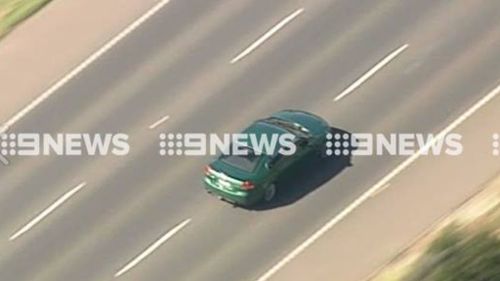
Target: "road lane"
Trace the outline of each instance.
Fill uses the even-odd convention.
[[[166,233],[159,239],[149,246],[146,250],[136,257],[122,268],[115,274],[115,277],[119,277],[136,266],[142,261],[150,255],[162,245],[175,235],[178,232],[188,225],[191,221],[191,219],[187,219]]]
[[[265,281],[271,279],[275,274],[319,239],[326,233],[367,201],[372,198],[383,189],[387,188],[391,181],[407,169],[420,158],[427,155],[428,151],[437,143],[443,139],[448,135],[453,133],[460,125],[493,100],[500,94],[500,84],[493,89],[445,128],[437,133],[431,138],[427,140],[426,144],[419,149],[413,154],[402,162],[386,175],[382,178],[341,212],[335,216],[311,236],[281,260],[262,276],[257,281]]]
[[[222,264],[224,264],[223,262],[217,263],[213,261],[212,260],[212,264],[215,263],[220,266],[216,266],[214,267],[210,266],[209,275],[204,272],[205,274],[200,273],[199,274],[200,270],[196,276],[201,279],[202,276],[206,277],[209,276],[214,276],[213,279],[221,278],[228,275],[229,274],[225,268]],[[232,264],[237,262],[234,261],[234,257],[238,255],[237,254],[236,250],[233,255],[229,255],[233,258],[228,258],[223,261],[231,262],[225,266],[232,268]],[[250,243],[248,243],[249,247],[255,247],[254,241],[248,241],[244,238],[246,238],[246,234],[241,236],[245,236],[239,239]],[[156,273],[159,273],[155,276],[159,278],[163,273],[164,275],[164,270],[162,267],[158,267],[158,269],[162,268]],[[256,251],[254,257],[256,257],[260,254],[262,254],[262,251]],[[240,276],[241,272],[238,272],[233,274],[235,274],[235,276]],[[179,259],[178,262],[182,262],[186,260],[184,259]],[[172,270],[175,271],[174,268],[179,268],[176,266],[172,266]],[[304,223],[299,225],[301,226],[302,227],[308,224]],[[244,266],[249,266],[244,261],[240,262],[246,265]],[[212,253],[213,255],[213,248],[212,251],[207,251],[208,254]],[[231,250],[228,250],[225,246],[224,251],[226,252]],[[169,261],[173,264],[175,264],[175,261],[171,261],[169,258]],[[258,262],[254,262],[251,266],[254,266],[254,264],[258,264]],[[268,231],[270,232],[266,232],[266,234],[272,234],[272,232]],[[200,243],[204,243],[206,241],[200,241]],[[176,256],[171,259],[175,259],[178,257]],[[246,225],[254,225],[250,223],[249,223]],[[275,223],[273,224],[270,223],[269,225],[275,225]],[[252,238],[251,234],[250,236],[249,235],[250,239]],[[256,258],[251,259],[255,261]],[[158,262],[162,262],[165,260],[162,260]],[[208,233],[212,233],[210,230]],[[292,233],[294,232],[292,231],[288,231]],[[198,245],[199,248],[202,245]],[[245,260],[245,257],[241,258]],[[204,265],[203,268],[207,268]],[[308,214],[311,215],[310,211]],[[479,86],[481,85],[477,85],[475,86]],[[167,270],[167,272],[171,272],[169,271]],[[479,95],[481,94],[476,94]],[[233,236],[232,234],[231,237]]]
[[[173,66],[145,71],[149,82],[133,84],[134,92],[126,91],[128,79],[145,68],[123,64],[123,58],[134,54],[137,61],[158,55],[136,42],[169,42],[167,37],[159,36],[168,17],[178,12],[174,6],[159,19],[144,25],[141,33],[122,42],[113,53],[66,87],[55,99],[49,100],[19,125],[19,129],[57,130],[125,131],[133,133],[133,154],[128,158],[99,161],[70,159],[45,161],[41,168],[25,174],[12,185],[8,194],[2,194],[0,207],[12,214],[18,214],[16,220],[26,221],[26,216],[12,202],[23,201],[24,207],[48,203],[29,192],[41,186],[49,193],[57,194],[61,185],[75,175],[86,176],[94,187],[60,218],[50,221],[50,228],[26,236],[26,243],[9,248],[0,241],[0,247],[5,250],[0,257],[0,277],[9,280],[102,280],[112,277],[125,259],[135,255],[138,245],[147,245],[167,227],[188,217],[193,217],[193,224],[167,245],[167,249],[121,278],[125,280],[156,280],[167,276],[174,280],[252,280],[308,236],[333,214],[339,212],[401,160],[388,157],[354,159],[354,165],[323,185],[320,177],[309,194],[292,199],[281,208],[256,212],[235,209],[208,196],[201,191],[200,177],[203,165],[209,159],[162,158],[157,155],[157,134],[146,130],[151,121],[168,112],[171,118],[164,128],[170,131],[187,131],[218,132],[238,130],[262,115],[284,107],[294,107],[321,113],[333,124],[352,131],[368,131],[405,130],[410,123],[423,132],[432,132],[469,105],[496,79],[492,74],[481,76],[464,90],[453,88],[456,82],[466,83],[462,77],[487,63],[491,64],[499,54],[495,44],[484,44],[473,58],[473,69],[456,68],[440,70],[454,61],[462,61],[467,49],[457,47],[448,60],[436,61],[419,54],[420,48],[390,65],[358,90],[366,92],[347,97],[340,105],[332,105],[331,98],[343,81],[353,81],[395,46],[401,45],[408,32],[419,28],[426,29],[435,23],[422,21],[435,6],[435,1],[420,1],[407,4],[396,1],[337,1],[329,5],[324,1],[310,1],[302,22],[290,26],[285,37],[265,43],[259,51],[235,66],[226,62],[242,45],[232,43],[242,41],[239,36],[248,30],[257,33],[288,11],[295,1],[269,7],[256,2],[246,7],[246,25],[223,25],[200,41]],[[474,17],[482,16],[490,21],[470,23],[470,30],[453,36],[473,46],[497,35],[490,33],[494,8],[472,5],[467,8]],[[413,62],[433,66],[437,84],[443,92],[434,101],[428,90],[426,100],[420,96],[427,77],[402,75]],[[461,3],[443,3],[431,16],[462,16],[458,8],[450,14],[448,8],[465,5]],[[117,104],[100,103],[99,93],[107,93],[110,101],[126,93],[130,96]],[[93,90],[81,111],[71,112],[60,106],[76,108],[87,90]],[[435,115],[434,109],[425,110],[425,105],[433,101],[446,111]],[[434,54],[435,58],[448,53],[450,45],[439,45]],[[32,160],[17,161],[10,169],[21,169]],[[7,226],[15,223],[1,213],[0,218]],[[381,45],[365,44],[372,38],[380,38]],[[395,110],[388,118],[387,111],[406,105],[407,111]],[[1,170],[0,181],[9,177],[9,170]],[[444,22],[442,30],[447,31],[455,27]],[[410,81],[415,81],[411,89],[403,86]],[[386,15],[397,15],[398,26],[394,27],[395,18]],[[61,179],[61,169],[70,175]],[[239,14],[229,19],[242,20]],[[181,80],[174,90],[171,84]],[[49,124],[39,120],[56,120]],[[327,29],[333,36],[324,36]],[[401,96],[403,88],[408,95]],[[31,272],[25,272],[28,263]],[[80,119],[82,113],[89,117]]]
[[[402,251],[436,223],[483,188],[484,184],[500,174],[500,162],[492,154],[492,135],[500,129],[496,121],[500,116],[500,98],[496,97],[454,131],[463,135],[464,155],[456,156],[422,157],[411,167],[393,180],[390,187],[353,212],[349,219],[342,222],[274,276],[271,280],[280,281],[289,281],[302,280],[306,277],[315,280],[333,279],[338,280],[365,280]],[[356,259],[356,270],[352,270],[351,260]]]
[[[65,202],[68,200],[78,192],[84,187],[86,186],[86,182],[83,182],[78,185],[63,195],[59,198],[47,208],[45,209],[38,215],[32,220],[30,221],[20,229],[13,234],[13,235],[8,239],[12,241],[16,239],[20,236],[28,231],[41,221]]]
[[[291,14],[286,17],[275,25],[260,37],[256,41],[251,44],[239,54],[230,61],[231,64],[235,63],[247,56],[275,34],[282,29],[289,23],[297,17],[303,12],[304,12],[304,8],[299,8]]]
[[[409,47],[408,43],[403,45],[385,57],[378,63],[374,67],[369,70],[353,83],[339,94],[339,95],[334,98],[334,101],[338,101],[351,93],[379,71],[393,60]]]
[[[49,98],[68,82],[78,75],[90,65],[111,49],[123,39],[163,8],[171,0],[161,0],[155,5],[134,21],[95,52],[93,53],[81,63],[32,101],[13,116],[3,123],[0,129],[0,133],[4,133],[11,127],[39,105]]]
[[[210,12],[209,20],[216,21],[219,29],[221,28],[219,18],[221,13],[228,12],[235,19],[250,19],[254,13],[258,15],[265,14],[267,9],[273,12],[273,6],[263,7],[254,3],[250,9],[246,3],[236,5],[236,12],[233,6],[224,3],[204,1],[200,4],[194,0],[195,9],[191,9],[188,4],[182,5],[171,3],[170,9],[161,12],[155,18],[150,19],[151,23],[146,23],[142,32],[148,34],[145,39],[142,33],[133,33],[127,41],[132,43],[117,46],[121,55],[108,54],[102,59],[107,62],[98,62],[88,71],[72,82],[73,86],[56,97],[61,100],[48,100],[33,114],[32,119],[19,124],[19,131],[56,133],[61,131],[70,132],[133,132],[132,126],[143,129],[149,121],[142,120],[147,114],[152,119],[157,117],[156,109],[160,107],[162,111],[180,95],[185,96],[183,90],[173,91],[175,80],[181,80],[181,86],[188,85],[176,76],[186,74],[186,81],[189,81],[189,72],[200,67],[200,61],[208,59],[222,49],[217,46],[210,48],[206,47],[211,40],[232,41],[232,35],[241,34],[247,27],[234,28],[230,27],[216,31],[222,38],[212,37],[197,44],[198,49],[205,51],[196,55],[184,56],[172,69],[168,68],[161,73],[148,78],[149,83],[145,88],[129,90],[131,81],[128,76],[134,72],[143,56],[143,51],[147,53],[158,48],[159,42],[169,42],[170,33],[161,28],[163,36],[159,38],[154,31],[157,26],[171,26],[177,23],[176,28],[171,29],[172,34],[183,31],[181,24],[185,21],[191,23],[185,18],[187,10],[191,11],[196,19],[199,7],[212,8],[215,3],[219,6],[215,13]],[[81,165],[95,165],[86,159],[42,157],[28,161],[21,159],[14,159],[9,168],[0,170],[0,174],[6,186],[1,192],[7,192],[0,199],[0,207],[5,217],[10,217],[24,207],[12,203],[32,204],[40,195],[34,192],[26,192],[44,186],[44,192],[49,192],[51,188],[63,187],[65,182],[57,183],[53,181],[62,177],[71,178],[85,173]],[[196,93],[192,97],[186,98],[172,108],[184,108],[190,111],[190,107],[185,105],[196,99]],[[122,61],[135,49],[141,50],[138,55],[132,57],[126,67]],[[166,57],[177,49],[167,48],[154,57]],[[249,9],[249,15],[241,17],[241,7]],[[127,82],[117,87],[108,85],[116,83],[115,79]],[[60,167],[65,167],[65,174],[60,174]],[[99,85],[99,90],[91,85]],[[57,189],[54,194],[63,192]],[[190,67],[181,68],[182,64]],[[147,71],[142,76],[149,76]],[[108,73],[118,73],[115,75],[108,75]],[[219,63],[222,59],[210,64]],[[142,46],[151,44],[149,48]],[[161,67],[155,71],[163,71]],[[123,74],[127,78],[120,78]],[[154,137],[149,134],[148,139]],[[228,50],[227,57],[231,56]],[[176,113],[177,119],[181,117]],[[18,165],[24,165],[17,169]]]
[[[18,184],[16,189],[16,186],[9,186],[12,191],[19,192],[18,197],[23,198],[19,200],[23,202],[23,203],[31,207],[29,208],[19,208],[20,206],[15,207],[15,204],[9,204],[9,202],[14,202],[15,194],[8,194],[11,196],[4,196],[4,203],[6,204],[2,204],[2,207],[7,207],[9,211],[15,212],[16,210],[21,213],[19,220],[22,216],[22,212],[29,212],[31,208],[33,204],[28,205],[30,202],[23,199],[27,197],[33,200],[38,199],[42,205],[43,198],[40,199],[35,193],[29,192],[30,196],[26,196],[26,191],[35,190],[41,185],[46,187],[46,192],[50,188],[55,188],[54,180],[60,178],[60,173],[61,167],[65,167],[65,174],[72,172],[75,176],[77,172],[71,170],[72,166],[74,166],[73,170],[79,168],[81,169],[84,161],[80,161],[80,159],[77,161],[73,159],[62,162],[58,162],[57,165],[51,165],[52,159],[44,164],[50,163],[43,168],[44,169],[35,170],[35,175],[31,174],[23,176],[20,182],[18,177],[16,180]],[[34,125],[28,125],[24,127],[29,128],[37,128],[36,130],[47,132],[53,132],[57,130],[58,126],[61,126],[61,121],[65,121],[63,118],[57,122],[49,123],[45,123],[41,124],[37,121],[40,116],[36,116],[37,112],[35,112],[34,115],[33,120],[35,120]],[[253,5],[254,11],[250,10],[252,12],[257,11],[257,15],[261,15],[260,11],[267,10],[272,11],[272,7],[268,6],[266,7],[262,7],[257,5]],[[50,100],[46,102],[48,103],[41,106],[40,111],[44,111],[44,107],[48,108],[50,109],[45,109],[46,114],[52,115],[53,111],[51,107],[51,102]],[[119,124],[123,127],[127,127],[130,126],[130,123],[127,124],[126,120],[120,120],[124,123]],[[78,98],[74,101],[68,103],[70,104],[74,104],[78,103],[81,98]],[[67,104],[65,100],[66,96],[61,96],[62,100],[63,98],[62,104]],[[73,116],[77,116],[78,112],[76,113],[68,113],[68,115]],[[255,19],[255,16],[249,15],[246,17]],[[108,207],[105,203],[100,207],[104,208]],[[36,260],[35,259],[40,256],[34,255],[32,260]],[[31,270],[36,271],[36,266],[33,266]],[[17,269],[13,266],[10,270],[14,271]],[[228,34],[223,31],[221,34],[225,36]],[[120,165],[115,164],[110,166],[116,167]],[[10,168],[14,169],[16,162]],[[240,30],[236,29],[237,33],[241,33]],[[83,173],[86,171],[82,170],[77,171]],[[24,192],[21,191],[17,188],[22,188]],[[78,80],[74,83],[78,86]],[[40,179],[44,180],[42,183],[38,180]],[[53,117],[51,118],[44,118],[47,119],[55,119]],[[130,70],[125,69],[126,73]],[[126,111],[130,112],[128,107]],[[113,130],[116,130],[116,127],[113,127]],[[91,79],[91,80],[95,82],[95,79]],[[21,123],[20,127],[22,128],[23,126]],[[66,174],[66,178],[70,178]],[[74,235],[73,240],[75,237],[79,237]],[[60,115],[64,113],[59,112]],[[106,72],[110,71],[109,68]],[[244,25],[242,28],[246,28]],[[216,48],[212,49],[216,51]],[[84,79],[83,77],[78,79]],[[134,104],[130,105],[134,107]],[[108,111],[102,111],[108,113]],[[42,126],[36,126],[38,125],[44,125]],[[102,165],[105,167],[108,165]],[[162,167],[159,164],[158,167]],[[67,128],[65,129],[72,130]]]

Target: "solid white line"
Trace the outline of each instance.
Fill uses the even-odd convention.
[[[0,133],[4,133],[8,129],[45,100],[51,96],[60,88],[81,72],[129,34],[137,28],[169,2],[171,0],[162,0],[144,14],[133,22],[117,35],[81,63],[75,68],[54,84],[20,111],[3,124],[0,128]]]
[[[376,197],[376,196],[390,187],[390,183],[388,183],[378,189],[376,192],[371,195],[371,197]]]
[[[2,155],[0,155],[0,162],[5,165],[9,165],[9,162],[7,158]]]
[[[151,245],[142,253],[125,266],[113,276],[118,277],[122,275],[134,267],[138,264],[144,259],[152,253],[159,247],[178,232],[188,224],[190,223],[191,219],[187,219],[169,231],[157,241]]]
[[[406,44],[394,51],[388,55],[362,76],[347,88],[334,99],[334,101],[338,101],[351,93],[362,84],[377,72],[389,63],[410,46]]]
[[[69,199],[79,191],[85,186],[86,186],[86,182],[82,182],[71,190],[58,199],[52,204],[32,220],[14,234],[9,238],[10,242],[16,239],[20,236],[28,231],[41,221],[61,205]]]
[[[170,118],[167,114],[167,116],[165,116],[160,119],[149,126],[149,129],[154,129],[160,125],[164,122],[168,120]]]
[[[393,170],[379,181],[372,187],[353,202],[344,210],[333,218],[306,240],[291,252],[259,278],[258,281],[267,281],[282,268],[311,245],[334,226],[342,220],[367,200],[381,188],[391,181],[395,177],[407,168],[429,149],[439,140],[443,138],[494,98],[500,94],[500,85],[499,85],[481,99],[449,125],[418,151],[400,164]]]
[[[241,53],[231,60],[231,64],[235,63],[243,58],[249,54],[257,48],[274,34],[284,27],[284,26],[290,22],[304,11],[304,8],[300,8],[282,20],[277,24],[269,30],[262,36],[243,51]]]

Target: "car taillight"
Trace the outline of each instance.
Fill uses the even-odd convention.
[[[207,175],[207,176],[211,174],[212,169],[211,169],[210,165],[206,165],[208,166],[205,166],[204,171],[205,175]]]
[[[253,183],[249,181],[244,181],[241,186],[242,188],[242,189],[246,190],[250,190],[254,188],[255,187]]]

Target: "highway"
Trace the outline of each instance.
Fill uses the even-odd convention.
[[[333,218],[344,211],[407,158],[390,156],[355,157],[349,161],[333,161],[310,167],[289,184],[290,192],[282,192],[274,205],[254,210],[236,208],[205,193],[202,187],[203,168],[212,157],[159,156],[158,135],[163,132],[198,132],[211,133],[238,132],[253,121],[280,109],[295,108],[313,112],[325,118],[332,126],[351,132],[379,133],[402,132],[438,133],[488,95],[495,100],[500,83],[500,1],[484,1],[310,0],[264,1],[238,0],[171,0],[160,7],[138,26],[15,122],[8,132],[82,132],[97,133],[122,132],[130,135],[131,152],[128,156],[84,157],[11,157],[9,166],[0,166],[0,281],[41,281],[148,280],[259,281],[274,280],[269,270]],[[358,271],[355,255],[343,261],[346,270]],[[19,232],[36,218],[38,222]],[[53,205],[53,211],[39,216]]]

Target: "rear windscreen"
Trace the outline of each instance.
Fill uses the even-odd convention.
[[[244,155],[224,155],[220,156],[220,159],[226,163],[227,163],[240,169],[245,171],[252,172],[256,167],[259,161],[260,157],[260,155],[256,155],[253,149],[252,149],[248,147],[246,148],[240,148],[243,152],[244,150]]]

